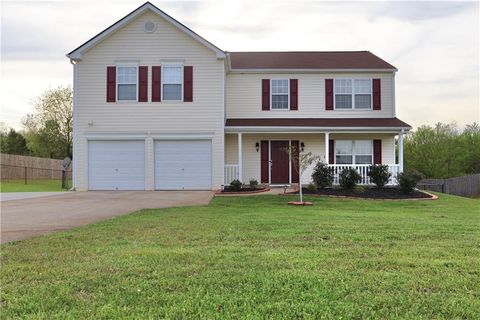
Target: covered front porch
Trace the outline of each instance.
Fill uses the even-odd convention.
[[[360,130],[338,131],[322,131],[304,130],[304,132],[288,132],[288,128],[283,128],[284,132],[277,131],[265,132],[260,132],[245,128],[236,132],[225,132],[225,157],[224,180],[225,185],[236,179],[246,183],[253,178],[259,182],[271,185],[287,185],[298,183],[298,171],[292,164],[291,157],[285,149],[294,145],[298,147],[299,152],[304,153],[310,152],[332,168],[334,173],[334,184],[339,184],[339,173],[345,168],[354,167],[362,176],[360,184],[365,185],[371,184],[368,174],[368,169],[371,164],[387,164],[392,177],[389,182],[390,186],[396,183],[395,177],[398,173],[403,171],[403,130],[391,131]],[[311,180],[311,176],[314,165],[311,165],[302,175],[302,184],[308,184]],[[398,156],[396,152],[396,143],[398,143]]]

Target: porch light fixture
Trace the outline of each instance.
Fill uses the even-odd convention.
[[[256,142],[255,146],[257,153],[259,150],[259,146],[260,148],[259,142]]]
[[[305,146],[304,142],[301,142],[300,145],[301,150],[303,153]]]

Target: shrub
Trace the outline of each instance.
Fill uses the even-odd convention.
[[[401,173],[399,173],[396,178],[398,183],[398,186],[401,192],[407,194],[412,193],[417,184],[423,177],[421,173],[415,170],[412,170]]]
[[[331,186],[334,178],[332,169],[328,167],[328,165],[322,162],[318,162],[315,167],[311,176],[313,181],[317,187],[322,189]]]
[[[258,181],[255,179],[251,179],[249,182],[249,184],[250,188],[255,189],[256,189],[258,185]]]
[[[230,185],[231,189],[235,191],[240,191],[242,187],[242,183],[238,180],[236,179],[234,180],[230,183]]]
[[[307,190],[310,192],[315,192],[317,189],[317,187],[315,183],[309,183],[307,186]]]
[[[356,169],[352,168],[347,168],[343,170],[342,170],[339,177],[339,182],[340,186],[344,189],[354,189],[357,184],[361,180],[361,176],[357,171]]]
[[[380,189],[384,187],[388,182],[391,176],[391,174],[388,169],[388,165],[371,165],[369,168],[368,173],[368,177],[369,175],[371,181]]]

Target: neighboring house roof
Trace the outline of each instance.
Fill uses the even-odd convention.
[[[151,3],[147,2],[112,25],[89,40],[66,55],[71,59],[75,60],[80,59],[83,53],[100,42],[107,37],[140,15],[149,10],[157,14],[162,18],[170,23],[177,28],[216,53],[217,58],[225,58],[226,56],[225,52],[200,36],[192,30],[170,16]]]
[[[312,69],[339,70],[337,69],[354,70],[372,70],[370,69],[389,71],[398,71],[395,67],[368,51],[334,51],[330,52],[228,52],[231,70],[262,69],[303,69],[307,70]]]
[[[227,119],[225,126],[227,127],[302,127],[335,128],[363,128],[367,127],[374,128],[399,129],[404,129],[408,130],[412,127],[404,122],[396,118],[254,118],[244,119],[238,118],[236,119]]]

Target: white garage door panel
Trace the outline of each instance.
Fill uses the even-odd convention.
[[[89,141],[89,190],[145,190],[145,145],[144,141]]]
[[[155,189],[160,190],[210,190],[212,185],[211,180],[211,141],[207,140],[175,140],[173,141],[155,141]]]

